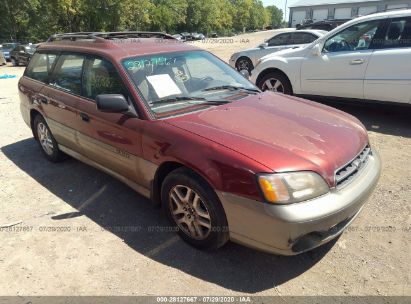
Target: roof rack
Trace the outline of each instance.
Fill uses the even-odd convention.
[[[132,31],[125,31],[123,32],[80,32],[68,33],[54,34],[48,38],[47,42],[59,41],[68,40],[70,41],[85,40],[91,39],[96,41],[100,40],[100,41],[121,39],[144,38],[151,38],[170,39],[175,40],[177,39],[168,34],[161,32]]]

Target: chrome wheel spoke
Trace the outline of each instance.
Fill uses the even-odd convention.
[[[208,229],[211,229],[211,225],[210,222],[203,219],[198,219],[197,221],[199,225]]]
[[[276,92],[277,91],[279,87],[283,86],[282,85],[282,83],[278,80],[277,80],[274,85],[273,88]]]
[[[208,219],[210,219],[210,217],[207,211],[204,211],[201,206],[201,202],[200,197],[196,194],[193,201],[193,207],[197,214],[201,217]]]
[[[264,82],[266,83],[264,83],[267,89],[270,90],[274,87],[273,86],[271,82],[271,79],[269,79]]]
[[[199,236],[201,238],[205,237],[204,236],[204,233],[198,222],[194,221],[192,222],[194,223],[192,223],[194,227],[195,231],[198,237]]]

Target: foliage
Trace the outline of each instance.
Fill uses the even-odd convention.
[[[0,6],[2,10],[2,18],[0,18],[0,40],[15,40],[35,42],[44,40],[52,34],[60,32],[98,31],[143,30],[163,31],[173,33],[187,31],[208,34],[215,32],[225,34],[247,30],[263,29],[268,26],[282,26],[282,11],[274,6],[264,7],[261,0],[123,0],[0,0]]]

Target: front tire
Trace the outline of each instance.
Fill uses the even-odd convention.
[[[236,67],[237,71],[246,70],[250,73],[254,68],[252,61],[247,57],[240,57],[236,62]]]
[[[275,72],[270,72],[265,75],[258,81],[257,86],[263,91],[270,91],[291,95],[293,94],[291,83],[287,77],[281,73]]]
[[[44,154],[48,160],[54,162],[58,162],[63,160],[65,155],[59,150],[58,145],[52,133],[45,120],[41,115],[37,115],[34,120],[34,124],[33,125],[35,137],[39,144]]]
[[[229,237],[227,219],[223,208],[217,196],[211,187],[197,175],[185,168],[180,168],[170,173],[163,182],[161,194],[163,210],[173,226],[177,229],[181,238],[193,246],[202,249],[216,249],[222,246],[228,241]]]

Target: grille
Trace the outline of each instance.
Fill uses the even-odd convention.
[[[348,184],[355,179],[356,175],[363,169],[369,158],[372,153],[371,149],[369,145],[367,145],[353,160],[335,172],[335,177],[336,187],[340,188]]]

